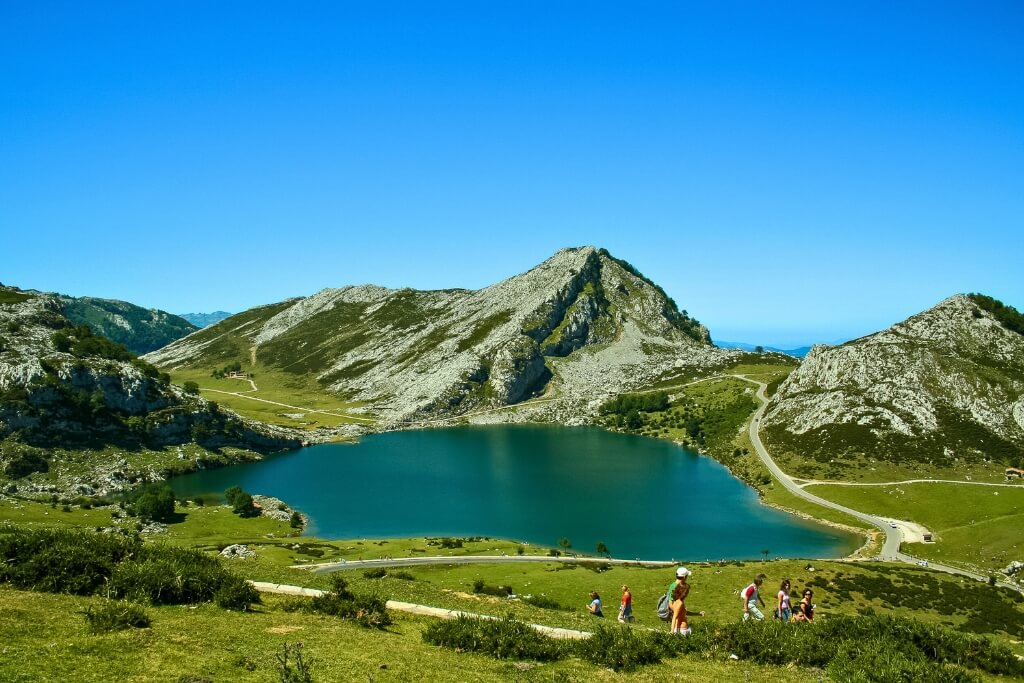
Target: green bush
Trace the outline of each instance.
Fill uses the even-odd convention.
[[[384,628],[392,623],[390,615],[386,610],[385,601],[376,596],[356,596],[348,589],[346,580],[336,574],[332,577],[332,589],[309,600],[296,601],[287,606],[293,611],[297,609],[311,613],[334,616],[345,619],[350,619],[367,628]]]
[[[544,609],[561,610],[566,609],[565,607],[553,599],[542,595],[530,595],[530,596],[522,598],[522,601],[533,606]]]
[[[225,609],[244,611],[248,611],[252,605],[262,603],[259,593],[254,586],[244,579],[235,575],[231,575],[224,578],[220,586],[214,594],[213,598],[217,605]]]
[[[49,462],[41,453],[34,450],[25,450],[14,455],[7,463],[4,468],[4,474],[12,479],[16,479],[24,477],[36,472],[47,472],[49,469]]]
[[[143,546],[139,540],[119,535],[103,534],[74,530],[40,529],[36,530],[18,530],[0,535],[0,579],[19,588],[48,592],[87,595],[98,591],[111,575],[116,564],[140,551]]]
[[[383,578],[387,573],[386,568],[372,568],[364,571],[363,576],[368,579],[376,579]]]
[[[127,601],[116,601],[106,600],[99,606],[91,605],[83,612],[92,634],[104,633],[133,628],[148,628],[151,622],[149,617],[141,606]]]
[[[422,638],[426,643],[461,651],[480,652],[499,659],[554,661],[565,657],[567,648],[562,642],[541,634],[528,625],[509,616],[499,619],[483,619],[474,617],[460,616],[455,619],[435,622],[424,631]]]
[[[476,579],[473,585],[473,592],[476,594],[483,594],[498,597],[506,598],[515,593],[511,586],[492,586],[485,583],[483,579]]]
[[[826,669],[831,679],[853,683],[889,683],[896,681],[911,683],[973,683],[981,679],[954,665],[933,665],[916,650],[904,651],[885,638],[875,638],[862,642],[847,641],[839,648],[835,657],[828,665]]]
[[[617,671],[631,671],[639,666],[659,663],[663,657],[674,655],[673,641],[680,639],[662,631],[642,631],[623,626],[608,626],[600,625],[590,638],[577,641],[575,651],[578,656],[596,665]]]

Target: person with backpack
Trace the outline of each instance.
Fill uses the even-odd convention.
[[[762,621],[765,615],[756,607],[758,602],[763,609],[765,604],[759,594],[759,589],[767,575],[763,574],[758,574],[752,583],[742,590],[740,594],[743,602],[743,620],[748,621],[752,615],[755,620]]]
[[[666,594],[669,599],[669,607],[671,611],[671,634],[688,635],[693,632],[688,623],[688,616],[694,615],[705,616],[705,611],[691,612],[687,610],[685,602],[690,590],[688,578],[692,572],[681,565],[676,571],[676,578],[670,585]]]

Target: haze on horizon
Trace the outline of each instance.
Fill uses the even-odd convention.
[[[870,3],[840,8],[805,1],[759,8],[731,1],[697,9],[674,3],[518,3],[512,8],[463,3],[313,3],[299,11],[274,4],[189,3],[149,7],[39,2],[0,6],[0,231],[5,245],[0,281],[26,288],[121,299],[174,312],[236,311],[329,287],[365,283],[414,288],[483,287],[535,266],[562,247],[594,244],[633,264],[711,330],[714,339],[788,347],[851,338],[885,328],[958,292],[983,292],[1024,310],[1024,191],[1024,7],[1008,1],[972,6]]]

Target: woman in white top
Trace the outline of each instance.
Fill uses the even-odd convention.
[[[781,584],[777,597],[777,606],[775,612],[776,617],[782,620],[783,622],[788,623],[792,614],[790,599],[790,589],[791,585],[789,579],[784,579]]]

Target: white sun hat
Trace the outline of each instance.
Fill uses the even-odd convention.
[[[681,566],[676,569],[676,578],[684,578],[688,577],[692,572],[685,567]]]

